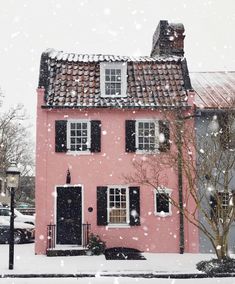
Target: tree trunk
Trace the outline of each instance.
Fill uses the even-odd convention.
[[[229,257],[228,252],[228,244],[227,235],[221,235],[223,236],[218,236],[215,241],[216,253],[217,256],[219,260],[222,260],[228,257]]]

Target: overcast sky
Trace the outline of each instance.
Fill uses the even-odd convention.
[[[212,71],[235,70],[235,0],[167,0],[59,0],[0,0],[0,35],[1,39],[0,52],[0,86],[4,95],[4,109],[17,103],[23,103],[31,117],[33,124],[36,118],[36,89],[38,85],[40,57],[42,52],[48,48],[53,48],[70,52],[97,54],[95,53],[125,55],[150,55],[152,36],[160,19],[172,22],[182,22],[185,27],[185,53],[190,71]]]

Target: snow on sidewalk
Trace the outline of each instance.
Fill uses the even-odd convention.
[[[49,257],[42,255],[34,255],[34,244],[22,244],[20,245],[15,245],[15,257],[14,270],[8,270],[8,261],[9,245],[0,245],[0,268],[1,274],[7,274],[11,273],[18,274],[63,274],[94,273],[98,276],[101,274],[116,274],[121,273],[123,274],[136,273],[199,273],[194,265],[201,260],[210,259],[214,255],[206,254],[165,254],[143,253],[147,260],[106,260],[104,255],[98,256],[83,256]]]
[[[40,278],[20,279],[19,278],[13,279],[0,279],[0,284],[157,284],[214,284],[235,284],[235,279],[229,278],[221,278],[199,279],[155,279],[132,278],[110,277],[97,277],[95,278],[65,278],[63,279],[59,278],[47,279],[49,278],[44,279]]]
[[[11,274],[71,274],[88,273],[95,274],[95,277],[76,278],[0,278],[0,284],[73,284],[77,283],[82,284],[151,284],[155,283],[162,284],[235,284],[235,278],[220,278],[198,279],[155,279],[120,277],[105,277],[100,275],[111,274],[115,274],[156,273],[193,273],[198,272],[195,267],[196,263],[203,259],[210,259],[214,255],[204,254],[186,254],[182,255],[176,254],[157,254],[145,253],[146,260],[132,261],[134,260],[106,260],[104,256],[84,256],[62,257],[49,257],[34,254],[34,244],[24,244],[20,245],[15,245],[15,261],[14,270],[8,270],[8,261],[9,245],[0,245],[0,272],[2,275]]]

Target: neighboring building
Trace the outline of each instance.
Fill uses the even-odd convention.
[[[213,126],[218,127],[217,131],[220,136],[218,141],[221,145],[221,152],[229,150],[229,154],[234,155],[235,145],[235,72],[200,72],[196,73],[190,73],[190,75],[192,86],[196,93],[196,97],[195,101],[197,109],[196,126],[197,143],[203,140],[210,142],[211,132],[213,132]],[[214,251],[207,237],[200,231],[200,237],[199,248],[200,252],[210,252]],[[235,253],[235,225],[233,222],[229,236],[229,250]],[[230,169],[228,178],[231,179],[229,183],[229,192],[235,191],[235,165]],[[217,188],[223,195],[223,205],[226,210],[228,199],[227,193],[223,193],[224,188],[222,188],[224,184],[221,182],[221,188]],[[206,172],[204,182],[199,182],[199,190],[204,191],[208,189],[204,186],[207,182],[206,177],[207,173]],[[233,112],[232,121],[228,122],[228,115]],[[206,224],[201,213],[200,218],[202,223]],[[205,200],[203,202],[205,206],[209,206]],[[216,176],[219,176],[219,173],[215,173]],[[213,161],[211,161],[211,165],[213,165]],[[219,186],[218,181],[217,184]]]
[[[176,151],[175,145],[170,143],[171,130],[169,120],[175,120],[177,111],[187,112],[187,115],[193,112],[191,96],[193,97],[183,48],[184,28],[182,24],[170,24],[166,21],[161,21],[154,34],[152,51],[150,56],[135,57],[107,55],[82,55],[48,50],[41,56],[40,76],[38,90],[37,121],[36,174],[36,235],[35,248],[36,254],[45,254],[48,247],[48,227],[50,236],[55,242],[55,249],[62,249],[86,245],[86,224],[91,224],[90,231],[100,236],[106,243],[107,247],[130,247],[149,252],[179,252],[180,219],[177,209],[172,207],[165,197],[166,193],[178,199],[178,172],[172,169],[166,168],[164,174],[167,178],[165,185],[168,190],[163,195],[146,186],[124,184],[123,175],[132,172],[132,162],[134,158],[152,154],[166,156],[168,151]],[[185,252],[198,252],[198,230],[184,219]],[[165,139],[159,139],[160,133]],[[52,232],[55,226],[55,238]]]

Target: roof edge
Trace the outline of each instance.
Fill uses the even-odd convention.
[[[193,106],[186,105],[188,106],[146,106],[124,106],[120,107],[104,106],[54,106],[42,105],[41,108],[44,109],[120,109],[118,110],[125,109],[170,109],[174,110],[183,109],[189,109],[193,107]]]

